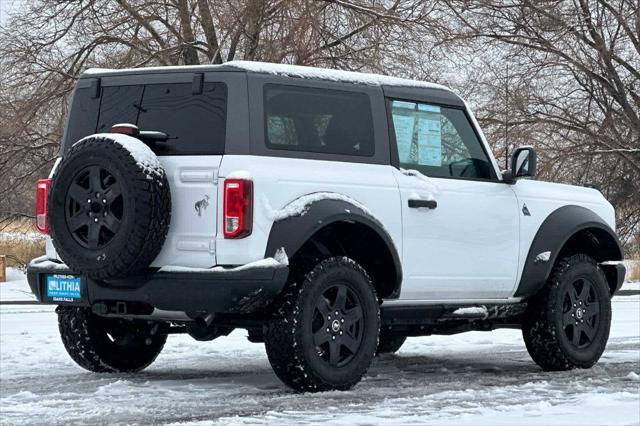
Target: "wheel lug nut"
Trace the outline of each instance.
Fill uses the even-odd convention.
[[[97,223],[98,222],[98,218],[95,218],[94,221],[95,222]]]
[[[326,328],[326,332],[329,333],[330,332],[330,328]]]
[[[331,315],[328,315],[328,320],[331,320]]]
[[[344,323],[345,321],[343,317],[341,320],[341,323]]]
[[[87,199],[87,203],[91,203],[91,199]]]
[[[102,200],[103,204],[106,204],[107,200],[105,199]]]
[[[343,335],[343,331],[341,331],[340,330],[339,335]]]
[[[95,194],[96,198],[100,198],[100,193],[97,193]]]
[[[336,310],[335,315],[338,316],[339,314],[338,310],[337,312]]]
[[[573,303],[573,307],[576,307],[578,305],[574,304]]]
[[[106,211],[105,213],[104,211],[103,216],[106,217],[107,215]]]
[[[332,336],[332,340],[335,340],[336,337],[334,336],[336,335]]]

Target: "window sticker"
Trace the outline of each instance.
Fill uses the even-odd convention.
[[[421,111],[427,112],[431,112],[439,114],[441,113],[441,108],[438,106],[426,104],[418,104],[418,110]]]
[[[412,102],[402,101],[398,101],[394,100],[392,104],[392,107],[394,111],[398,110],[403,109],[411,111],[415,111],[416,109],[416,103]]]
[[[441,110],[438,106],[402,101],[393,101],[392,110],[400,163],[418,164],[427,166],[442,167]]]
[[[412,113],[408,114],[397,114],[393,113],[393,118],[400,162],[410,162],[410,155],[414,131],[415,122],[415,118]]]
[[[428,112],[419,113],[418,122],[418,160],[421,165],[440,167],[442,166],[442,144],[440,114],[440,108],[427,105],[419,105],[419,107],[430,107]]]

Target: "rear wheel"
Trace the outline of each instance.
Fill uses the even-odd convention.
[[[265,331],[265,346],[269,360],[277,376],[287,385],[298,391],[346,390],[358,383],[369,367],[376,350],[380,325],[379,306],[374,288],[368,275],[360,266],[349,258],[329,258],[321,262],[307,275],[301,285],[291,284],[277,313],[278,318],[271,321]]]
[[[73,360],[80,366],[92,372],[135,372],[143,369],[152,363],[161,351],[166,341],[167,335],[161,332],[160,324],[146,321],[103,317],[93,314],[89,308],[61,306],[57,309],[60,334],[65,348]]]
[[[553,270],[551,276],[542,291],[530,300],[524,317],[522,331],[526,346],[533,360],[545,370],[566,370],[574,368],[589,368],[595,364],[603,353],[608,339],[611,319],[611,307],[609,287],[604,274],[593,259],[585,255],[576,255],[560,260]]]

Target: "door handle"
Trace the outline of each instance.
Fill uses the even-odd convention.
[[[411,208],[424,208],[433,209],[437,208],[437,202],[434,200],[411,199],[410,199],[408,201],[408,206]]]

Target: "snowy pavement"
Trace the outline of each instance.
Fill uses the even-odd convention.
[[[262,345],[249,343],[243,330],[211,342],[197,342],[184,335],[170,336],[165,349],[151,367],[139,374],[93,374],[80,369],[68,357],[60,341],[53,307],[33,305],[0,305],[0,424],[212,424],[377,424],[489,424],[493,425],[558,424],[602,425],[607,424],[639,425],[640,418],[640,295],[614,297],[611,337],[601,361],[593,369],[544,374],[529,358],[518,330],[500,330],[492,332],[473,332],[452,336],[410,338],[397,355],[389,355],[375,360],[365,379],[351,391],[314,394],[294,394],[281,384],[271,370]],[[11,284],[0,284],[2,299],[24,295],[24,276],[14,269],[10,274]]]

